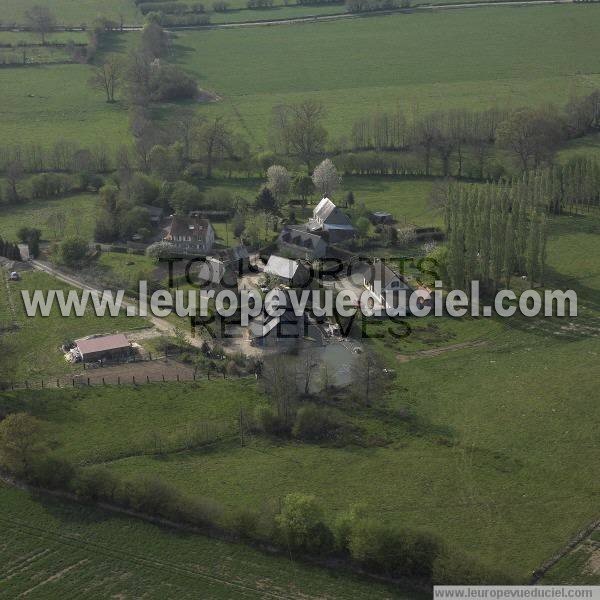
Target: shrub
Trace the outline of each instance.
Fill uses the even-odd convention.
[[[178,494],[160,479],[148,476],[140,476],[124,482],[123,494],[123,498],[132,509],[144,513],[155,515],[167,516],[172,515],[179,499]]]
[[[242,538],[252,539],[257,537],[259,518],[259,514],[255,511],[243,508],[234,511],[230,516],[227,524],[230,529]]]
[[[30,479],[35,485],[52,489],[64,489],[68,487],[75,475],[75,470],[72,464],[68,460],[52,457],[44,457],[33,462]]]
[[[69,266],[74,266],[80,264],[86,258],[88,251],[88,244],[86,240],[78,237],[68,237],[63,240],[58,247],[58,261]]]
[[[96,466],[85,469],[79,471],[73,480],[72,484],[72,488],[75,494],[87,500],[94,501],[103,500],[112,501],[118,498],[118,491],[120,483],[118,478],[105,467]]]
[[[311,441],[321,441],[334,438],[341,427],[341,423],[336,419],[333,413],[329,409],[321,408],[314,404],[307,404],[299,409],[297,413],[292,431],[292,435],[296,438]]]
[[[442,550],[441,544],[435,536],[425,533],[418,533],[393,529],[386,525],[370,519],[358,519],[352,524],[351,531],[348,537],[348,546],[352,558],[370,570],[390,576],[403,576],[424,578],[430,581],[433,575],[434,565]]]
[[[334,543],[333,534],[324,522],[322,510],[314,496],[297,493],[287,494],[284,499],[281,511],[275,518],[278,533],[288,547],[302,551],[322,553],[332,550]]]
[[[255,415],[258,426],[260,430],[267,434],[276,436],[287,435],[290,433],[290,426],[286,424],[283,418],[276,414],[270,406],[258,406],[256,410]]]
[[[198,89],[196,81],[185,73],[181,68],[170,65],[163,65],[152,76],[150,83],[151,99],[158,102],[167,102],[186,99],[194,99],[198,94]]]

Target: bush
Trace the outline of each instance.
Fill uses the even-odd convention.
[[[307,404],[299,409],[297,413],[292,431],[292,435],[296,438],[309,441],[321,441],[335,438],[342,425],[335,417],[333,413],[328,409],[319,407],[314,404]]]
[[[84,261],[87,256],[88,250],[88,244],[86,240],[78,237],[68,237],[63,240],[58,247],[58,261],[69,266],[75,266]]]
[[[230,516],[227,523],[228,526],[231,530],[242,538],[253,539],[257,537],[259,518],[259,514],[255,511],[243,508],[234,511]]]
[[[44,457],[39,460],[35,461],[33,465],[30,477],[30,481],[38,486],[53,489],[67,489],[75,475],[75,470],[72,464],[68,460],[52,457]]]
[[[96,501],[100,500],[111,501],[115,500],[118,496],[119,487],[120,483],[118,478],[105,467],[96,466],[85,469],[79,471],[73,480],[72,487],[74,493],[84,499],[91,501]]]
[[[256,410],[255,415],[258,426],[261,431],[267,434],[276,436],[289,435],[290,431],[290,426],[286,424],[282,417],[276,414],[270,406],[259,406]]]
[[[358,519],[352,525],[348,540],[348,547],[352,558],[370,570],[390,576],[420,577],[431,581],[433,575],[434,565],[442,550],[441,542],[434,536],[426,533],[416,533],[408,531],[396,530],[388,526],[370,519]]]
[[[151,99],[158,102],[167,102],[186,99],[193,99],[197,97],[198,93],[198,89],[196,81],[185,73],[181,68],[170,65],[164,65],[155,71],[150,81]]]
[[[324,522],[322,510],[314,496],[297,493],[287,494],[284,499],[281,511],[275,518],[278,533],[289,548],[303,551],[317,553],[324,553],[332,550],[334,543],[333,534]]]
[[[123,498],[132,509],[147,514],[159,516],[172,517],[177,513],[177,507],[180,499],[177,492],[160,479],[148,476],[141,476],[125,482],[123,490]]]

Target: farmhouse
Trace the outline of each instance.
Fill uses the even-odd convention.
[[[173,250],[178,253],[191,255],[208,252],[212,249],[215,239],[215,232],[209,220],[193,216],[189,217],[177,215],[173,215],[171,222],[165,233],[163,240],[170,243],[173,247]]]
[[[83,338],[74,341],[80,354],[83,362],[90,362],[104,360],[123,360],[127,358],[131,355],[132,350],[129,342],[124,334],[115,334],[111,335]]]
[[[212,287],[223,287],[232,288],[237,287],[237,273],[230,267],[229,263],[214,257],[207,257],[205,261],[199,261],[193,264],[192,269],[197,272],[198,280],[201,285],[209,285]]]
[[[301,226],[286,226],[282,231],[277,242],[279,251],[292,256],[308,260],[322,258],[326,255],[327,249],[327,242],[320,236],[315,233],[309,231]]]
[[[308,230],[312,232],[322,232],[327,234],[329,241],[334,243],[352,238],[355,234],[355,230],[348,216],[342,211],[328,198],[323,198],[313,211],[313,215],[308,224]]]
[[[276,278],[286,285],[293,286],[303,285],[308,281],[309,277],[308,269],[301,263],[297,260],[293,260],[274,255],[271,255],[263,271],[266,274]]]
[[[305,313],[299,316],[295,314],[291,300],[287,291],[283,290],[283,296],[277,306],[284,307],[284,312],[278,316],[272,316],[266,309],[250,321],[249,328],[249,332],[252,345],[260,347],[289,346],[297,343],[305,334],[305,330],[307,322]]]
[[[390,307],[398,308],[401,306],[408,306],[409,299],[413,289],[407,284],[402,276],[397,273],[383,262],[379,260],[370,265],[365,272],[364,277],[364,286],[373,293],[376,299],[380,302],[383,307]]]

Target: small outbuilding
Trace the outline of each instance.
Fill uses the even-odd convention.
[[[81,356],[82,362],[91,362],[103,360],[114,361],[125,360],[131,356],[132,350],[130,343],[124,334],[114,334],[102,336],[91,337],[75,340],[76,346]]]
[[[374,212],[370,213],[370,219],[373,224],[391,224],[394,222],[394,218],[392,214],[387,212],[379,211]]]

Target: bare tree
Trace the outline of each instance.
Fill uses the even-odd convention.
[[[206,177],[211,179],[215,158],[227,152],[231,154],[231,148],[232,140],[231,135],[222,117],[217,117],[200,127],[198,134],[199,142],[204,152],[206,163]]]
[[[294,361],[290,360],[290,357],[284,354],[279,353],[268,356],[265,360],[262,371],[262,386],[265,392],[272,400],[276,406],[278,415],[286,425],[290,423],[297,397],[297,387],[294,383],[296,380],[296,374]]]
[[[325,113],[323,105],[313,101],[305,101],[300,104],[287,107],[278,107],[274,120],[281,146],[291,154],[298,156],[306,165],[308,170],[310,171],[317,157],[323,153],[327,136],[327,132],[322,124]]]
[[[18,182],[23,178],[24,171],[21,162],[17,160],[14,160],[7,166],[6,175],[8,186],[8,201],[11,203],[17,202],[19,198],[19,195],[17,187]]]
[[[381,391],[382,383],[381,368],[374,352],[367,347],[357,361],[354,369],[353,386],[354,391],[357,396],[366,406],[370,406],[374,397]]]
[[[40,35],[43,46],[46,44],[46,35],[54,30],[56,26],[56,19],[47,7],[38,5],[33,7],[25,12],[25,20],[28,28]]]
[[[111,103],[115,102],[115,93],[121,82],[123,71],[122,63],[118,56],[109,53],[101,65],[95,68],[89,82],[92,88],[103,90],[106,95],[106,102]]]

